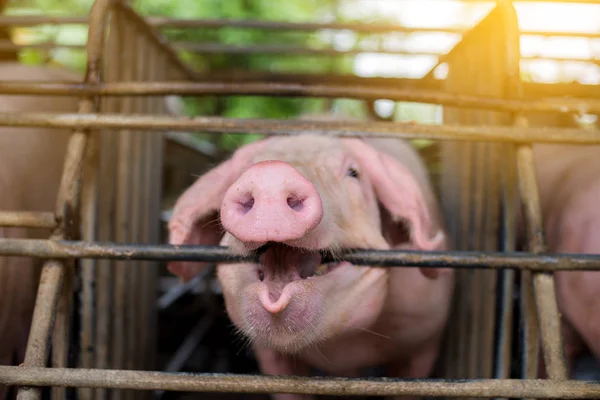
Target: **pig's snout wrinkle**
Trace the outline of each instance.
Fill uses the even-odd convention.
[[[323,207],[321,198],[316,188],[298,170],[288,163],[280,161],[262,161],[254,164],[240,176],[238,180],[229,188],[224,197],[221,208],[221,221],[224,228],[240,241],[258,243],[270,241],[284,242],[299,239],[317,227],[323,216]]]

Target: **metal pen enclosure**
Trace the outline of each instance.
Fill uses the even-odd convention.
[[[389,79],[252,73],[206,78],[183,63],[158,31],[122,1],[96,0],[90,13],[86,79],[81,85],[0,83],[2,93],[39,93],[82,96],[78,115],[24,114],[0,114],[0,124],[7,126],[49,126],[73,129],[55,213],[0,213],[0,225],[54,228],[51,241],[0,239],[0,254],[49,258],[43,268],[25,362],[23,367],[0,367],[0,384],[20,385],[18,399],[41,398],[40,386],[52,386],[54,398],[65,398],[65,387],[77,387],[80,399],[103,399],[110,392],[110,398],[148,397],[148,390],[222,391],[260,393],[278,391],[323,394],[412,394],[446,397],[600,398],[600,384],[567,381],[552,271],[560,269],[598,269],[599,257],[535,257],[546,250],[529,141],[600,143],[598,132],[573,128],[526,128],[529,112],[600,112],[597,98],[536,100],[535,85],[522,83],[519,74],[519,30],[513,5],[502,1],[448,54],[439,61],[448,65],[448,75],[441,83],[430,76],[398,89],[390,89]],[[440,369],[444,381],[426,382],[339,379],[335,380],[206,375],[192,376],[143,371],[154,369],[157,270],[155,262],[174,258],[212,261],[230,259],[226,250],[200,247],[182,250],[158,244],[164,139],[161,130],[214,132],[291,134],[308,129],[323,132],[333,129],[346,137],[361,134],[427,137],[440,140],[441,173],[438,184],[446,218],[457,252],[435,255],[394,252],[366,252],[348,256],[382,265],[446,265],[460,268],[455,306]],[[436,126],[381,122],[323,123],[300,121],[244,120],[210,117],[187,118],[168,115],[164,95],[259,94],[429,102],[444,105],[444,125]],[[521,380],[510,380],[514,346],[518,344],[513,331],[513,290],[521,290],[519,316],[525,345]],[[516,236],[515,217],[520,200],[527,218],[531,257],[526,259],[499,253],[515,251]],[[539,351],[544,355],[550,381],[535,381]],[[75,311],[79,319],[79,338],[70,337]],[[52,338],[52,368],[45,369],[50,350],[44,344]],[[71,348],[77,355],[76,366],[68,357]],[[284,49],[249,49],[245,51],[288,51]],[[578,97],[591,97],[596,93],[581,91]],[[294,24],[284,24],[276,29],[294,28]],[[74,310],[75,292],[80,310]],[[206,47],[196,46],[199,51],[211,51]],[[376,29],[365,25],[352,28]]]

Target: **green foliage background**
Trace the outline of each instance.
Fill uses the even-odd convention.
[[[335,16],[341,21],[345,20],[336,14],[335,0],[289,0],[283,1],[263,0],[131,0],[132,7],[145,16],[156,16],[186,19],[235,19],[268,20],[298,22],[331,20]],[[341,57],[246,54],[214,54],[204,55],[187,52],[180,52],[181,57],[197,70],[204,72],[231,70],[326,73],[352,73],[353,59],[348,56]],[[240,96],[220,97],[205,96],[184,99],[186,114],[246,118],[290,118],[306,113],[326,111],[331,104],[323,99]],[[172,42],[217,43],[239,46],[274,44],[318,48],[331,46],[322,34],[307,32],[289,32],[225,27],[218,29],[166,29],[162,31]],[[72,15],[86,16],[94,0],[19,0],[10,2],[5,12],[9,15]],[[87,27],[80,25],[47,26],[14,28],[13,39],[17,42],[24,43],[53,41],[67,45],[84,45],[87,39]],[[28,63],[58,63],[83,71],[85,67],[85,54],[83,50],[62,48],[49,51],[26,49],[20,52],[21,61]],[[396,108],[394,119],[434,123],[439,117],[435,106],[405,103]],[[194,135],[197,139],[215,142],[221,151],[229,152],[240,145],[258,139],[260,135],[210,135],[198,133]],[[336,110],[352,116],[360,117],[366,115],[362,102],[341,99],[334,102]],[[428,145],[428,140],[414,143],[419,146]],[[388,22],[383,15],[377,22]],[[359,35],[356,44],[366,37]]]

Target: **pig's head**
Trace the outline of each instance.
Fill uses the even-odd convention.
[[[380,314],[387,292],[388,269],[352,265],[346,262],[323,262],[324,256],[334,257],[347,248],[372,248],[376,249],[407,248],[427,250],[443,249],[445,241],[428,183],[420,182],[402,162],[376,150],[360,139],[341,139],[307,134],[293,137],[274,137],[242,147],[231,158],[202,176],[177,202],[169,226],[171,244],[225,245],[238,254],[259,253],[259,264],[223,264],[218,267],[218,275],[225,297],[228,313],[237,327],[251,340],[283,352],[294,353],[338,334],[368,328]],[[185,279],[194,277],[203,266],[199,263],[173,262],[168,265],[171,272]],[[435,269],[420,269],[428,279],[436,279],[439,272]]]

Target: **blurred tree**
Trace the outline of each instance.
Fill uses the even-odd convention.
[[[298,22],[322,20],[334,12],[335,2],[315,0],[290,0],[282,2],[275,2],[267,0],[241,0],[224,2],[219,0],[182,0],[175,2],[156,0],[134,0],[132,5],[144,15],[156,15],[183,18],[270,20]],[[304,113],[321,111],[329,104],[321,99],[241,96],[217,97],[206,96],[201,98],[189,98],[185,100],[187,113],[191,115],[215,115],[242,118],[288,118]],[[320,56],[264,54],[198,54],[182,51],[181,56],[198,70],[205,73],[228,70],[295,72],[301,71],[326,73],[332,68],[332,61],[326,57]],[[225,27],[218,29],[170,29],[163,31],[172,41],[200,43],[218,43],[235,46],[282,44],[294,47],[310,47],[317,48],[329,45],[322,34],[311,32],[286,32],[255,29]],[[240,145],[258,139],[259,135],[219,135],[220,145],[225,149],[232,149]],[[336,60],[335,65],[337,72],[348,73],[352,71],[352,60]]]
[[[281,2],[269,0],[129,0],[131,5],[144,16],[156,16],[187,19],[235,19],[288,21],[292,22],[321,21],[356,22],[357,16],[347,17],[338,7],[338,0],[288,0]],[[189,115],[220,116],[242,118],[290,118],[304,113],[321,112],[331,109],[344,114],[361,118],[375,117],[373,108],[369,109],[364,102],[345,99],[330,101],[322,99],[246,96],[203,96],[184,98],[184,111]],[[222,27],[224,28],[168,29],[161,30],[173,44],[179,42],[228,45],[234,46],[273,45],[318,48],[335,46],[342,42],[344,48],[349,49],[370,43],[380,46],[384,35],[329,31],[311,32]],[[200,54],[189,51],[179,51],[180,57],[201,73],[221,72],[228,70],[352,74],[354,65],[354,56],[339,56],[335,57],[282,54]],[[18,43],[50,42],[83,45],[87,39],[87,27],[83,25],[45,25],[30,27],[19,27],[12,30],[12,39]],[[10,2],[5,13],[13,15],[87,15],[94,0],[20,0]],[[80,70],[85,68],[85,50],[58,48],[51,50],[25,49],[17,52],[21,61],[27,63],[38,63],[55,62]],[[230,135],[196,134],[197,139],[213,141],[221,151],[228,152],[245,143],[259,139],[260,135]],[[390,115],[392,119],[406,119],[408,110],[412,120],[422,121],[431,119],[430,106],[405,104]],[[379,15],[368,19],[370,23],[393,23],[389,16]],[[0,4],[3,8],[9,0],[0,0]],[[337,43],[333,44],[336,39],[344,39]],[[345,0],[343,4],[347,6],[349,2]]]

